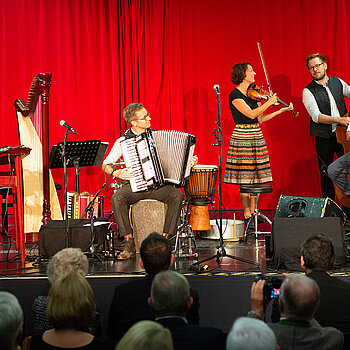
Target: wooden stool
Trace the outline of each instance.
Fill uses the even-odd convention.
[[[254,185],[253,184],[251,185],[240,185],[240,193],[248,193],[252,195],[255,199],[255,208],[254,212],[250,218],[249,219],[245,229],[245,230],[244,236],[245,240],[248,233],[248,228],[251,221],[254,220],[254,231],[249,233],[250,234],[255,234],[255,238],[257,238],[259,233],[260,234],[267,234],[272,232],[264,232],[258,231],[258,217],[262,217],[264,219],[271,225],[272,225],[272,223],[266,216],[261,213],[260,212],[257,206],[257,198],[258,194],[265,193],[271,193],[272,191],[272,186],[268,185],[262,185],[258,184]]]
[[[142,241],[151,233],[157,233],[162,234],[163,232],[166,210],[166,204],[157,200],[149,199],[144,199],[146,200],[141,200],[131,206],[130,213],[130,217],[131,225],[133,228],[133,232],[135,243],[136,253],[139,253]]]

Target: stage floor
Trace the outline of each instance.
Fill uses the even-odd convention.
[[[224,247],[227,254],[236,258],[224,257],[214,258],[200,265],[207,265],[205,271],[199,273],[193,267],[195,261],[209,258],[218,254],[219,240],[210,240],[196,236],[195,240],[197,248],[198,258],[176,258],[173,268],[187,277],[191,287],[198,291],[200,298],[200,324],[221,328],[227,333],[236,317],[244,316],[250,309],[250,289],[256,275],[260,273],[281,277],[283,272],[296,273],[300,272],[271,269],[266,254],[266,248],[265,239],[270,235],[259,235],[257,239],[253,236],[248,236],[247,241],[241,240],[237,242],[224,241]],[[5,246],[0,244],[1,251],[0,256],[0,290],[5,290],[15,294],[20,301],[25,315],[25,334],[31,334],[32,320],[32,305],[34,298],[48,290],[48,282],[46,276],[47,259],[38,259],[38,248],[34,245],[27,245],[26,263],[17,262],[18,256],[17,251],[10,250],[9,254],[4,250]],[[87,278],[93,289],[96,300],[100,308],[104,329],[107,324],[109,308],[115,286],[137,278],[144,278],[144,272],[139,263],[139,254],[135,258],[124,261],[115,261],[111,258],[103,258],[102,261],[89,256],[89,272]],[[350,282],[350,266],[348,262],[342,269],[332,271],[332,274]],[[265,224],[260,224],[258,228],[262,231],[267,229]],[[116,245],[122,248],[122,242],[117,238]],[[239,259],[244,259],[250,262],[244,262]]]
[[[216,240],[203,239],[199,237],[195,237],[196,247],[194,251],[199,256],[175,258],[174,269],[184,274],[197,272],[192,267],[199,261],[215,256],[220,256],[219,260],[215,257],[201,264],[206,273],[227,272],[266,271],[265,235],[259,235],[258,240],[252,237],[248,237],[247,241],[241,240],[237,242],[224,241],[224,249],[226,253],[234,258],[228,256],[222,257],[222,249],[219,249],[220,241]],[[13,277],[39,277],[46,276],[47,259],[40,259],[38,255],[38,248],[31,245],[26,245],[26,263],[18,262],[17,253],[12,247],[8,255],[7,252],[7,246],[2,246],[0,254],[0,277],[12,276]],[[144,270],[140,267],[139,260],[139,254],[134,258],[127,260],[115,260],[110,256],[106,256],[99,252],[95,257],[88,253],[89,267],[89,275],[137,275],[144,274]],[[122,241],[118,246],[122,249]]]
[[[223,249],[220,249],[220,239],[208,239],[208,237],[214,238],[209,232],[194,231],[195,241],[194,257],[179,257],[175,254],[174,269],[183,274],[214,274],[221,273],[226,274],[249,273],[267,273],[278,274],[289,271],[280,271],[270,268],[270,260],[269,243],[271,226],[268,222],[257,225],[259,230],[265,234],[259,234],[257,238],[251,232],[244,241],[243,236],[244,228],[237,226],[237,241],[232,240],[233,232],[227,234],[232,227],[226,227],[226,218],[223,222],[224,239],[223,244]],[[7,237],[0,235],[0,277],[45,277],[48,260],[39,256],[38,244],[26,244],[26,260],[24,264],[19,261],[18,252],[14,249],[13,242]],[[113,259],[112,255],[100,252],[94,256],[88,253],[89,265],[89,276],[130,276],[144,275],[144,271],[139,265],[139,253],[135,258],[128,260]],[[114,239],[116,252],[122,250],[124,242],[115,234]],[[350,274],[350,264],[348,261],[338,273]],[[274,211],[266,209],[263,213],[272,221],[274,216]],[[350,232],[350,227],[345,224],[345,232]],[[175,248],[175,236],[170,242]],[[238,211],[238,224],[242,214]],[[226,215],[228,220],[232,220],[232,215]],[[202,263],[201,260],[210,259]],[[224,251],[227,256],[222,256]],[[196,266],[199,262],[201,267]]]

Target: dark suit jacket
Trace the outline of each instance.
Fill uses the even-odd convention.
[[[275,334],[280,350],[339,350],[343,349],[343,336],[342,332],[332,327],[322,327],[312,326],[310,322],[302,322],[286,320],[282,320],[278,323],[272,323],[268,324]]]
[[[308,276],[316,281],[320,289],[320,304],[315,316],[315,319],[323,326],[331,326],[336,328],[345,333],[350,334],[350,283],[344,281],[338,278],[330,276],[326,272],[318,271],[313,271]]]
[[[211,327],[207,327],[191,324],[187,324],[182,318],[174,317],[167,318],[161,318],[156,321],[171,331],[174,345],[174,350],[224,350],[225,348],[226,338],[222,330]]]
[[[107,335],[118,342],[131,326],[137,322],[143,320],[155,320],[155,315],[154,310],[149,306],[147,300],[150,295],[151,287],[154,276],[148,274],[147,276],[138,278],[133,281],[116,286],[114,294],[109,311],[109,318],[107,328]],[[189,323],[199,324],[199,299],[198,292],[191,289],[190,292],[194,300],[193,304],[187,316]]]

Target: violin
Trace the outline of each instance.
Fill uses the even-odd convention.
[[[265,90],[261,87],[259,87],[255,84],[253,83],[249,85],[247,92],[248,97],[258,101],[266,101],[271,97],[270,93]],[[277,97],[277,101],[278,103],[284,105],[286,108],[289,105],[282,101]],[[291,111],[296,118],[299,114],[299,112],[296,112],[293,108]]]

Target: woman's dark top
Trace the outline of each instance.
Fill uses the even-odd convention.
[[[63,348],[50,345],[46,343],[42,340],[42,336],[33,336],[30,341],[30,349],[33,350],[63,350],[61,349],[70,350],[72,349],[77,350],[101,350],[99,349],[108,350],[114,350],[116,344],[115,343],[112,339],[105,337],[98,338],[94,337],[91,343],[81,347],[71,348]]]
[[[46,314],[46,310],[48,302],[48,296],[39,296],[34,299],[32,310],[32,335],[41,335],[45,331],[50,329],[53,327],[49,323]],[[95,313],[94,318],[90,326],[91,332],[94,336],[100,336],[102,333],[102,324],[100,314],[97,306],[95,303]]]
[[[257,101],[245,96],[238,88],[236,88],[230,93],[229,98],[229,104],[230,108],[235,124],[254,124],[259,123],[257,118],[252,119],[247,117],[239,111],[237,109],[232,103],[233,100],[238,99],[243,99],[246,103],[251,109],[254,109],[258,107],[258,103]]]

